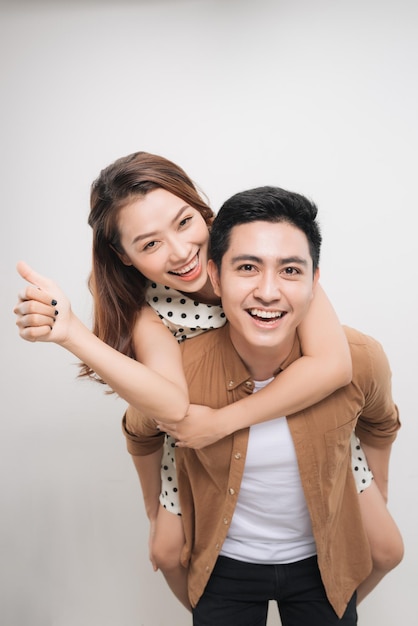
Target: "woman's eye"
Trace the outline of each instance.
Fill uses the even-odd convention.
[[[179,222],[179,226],[182,227],[186,225],[192,218],[193,217],[187,217],[183,219]]]
[[[157,242],[155,241],[151,241],[146,244],[143,249],[146,250],[154,248],[157,244]]]

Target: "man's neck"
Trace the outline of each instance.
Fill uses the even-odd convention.
[[[230,327],[230,337],[233,345],[238,354],[246,366],[253,380],[262,381],[267,380],[277,374],[283,364],[289,356],[294,346],[295,335],[287,338],[283,344],[279,346],[270,347],[249,345],[233,332],[235,331]]]

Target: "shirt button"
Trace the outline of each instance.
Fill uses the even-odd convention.
[[[210,570],[209,566],[206,566],[205,570],[207,571],[205,572],[209,572]]]
[[[230,388],[234,386],[234,381],[230,380],[228,383],[228,387],[230,387]]]
[[[236,452],[234,455],[234,458],[237,460],[241,459],[241,454],[240,452]]]
[[[229,493],[230,495],[234,495],[235,493],[235,492],[234,488],[229,488]]]
[[[224,518],[223,521],[224,525],[227,525],[229,523],[227,518]]]
[[[250,381],[246,381],[245,385],[246,385],[247,388],[251,388],[253,387],[253,383]]]
[[[218,542],[215,546],[216,550],[219,550],[220,546]]]

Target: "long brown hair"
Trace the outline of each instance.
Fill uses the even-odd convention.
[[[194,183],[180,167],[163,157],[145,152],[137,152],[117,160],[102,171],[91,187],[89,223],[93,230],[92,259],[92,270],[89,280],[89,287],[93,297],[93,331],[100,339],[127,356],[135,358],[133,339],[133,330],[138,313],[145,303],[145,295],[149,280],[133,266],[126,266],[120,259],[117,252],[123,252],[118,227],[118,216],[120,209],[139,196],[144,196],[153,189],[162,188],[177,196],[199,211],[209,227],[214,215],[207,203],[203,201]],[[103,383],[86,364],[81,364],[80,376],[89,376]]]

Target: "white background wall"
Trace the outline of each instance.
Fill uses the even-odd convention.
[[[23,258],[41,272],[56,279],[71,297],[75,311],[90,324],[90,300],[86,284],[90,266],[90,233],[87,225],[89,186],[101,168],[118,157],[142,149],[162,154],[181,164],[207,194],[215,210],[231,193],[260,184],[277,184],[308,195],[318,202],[324,237],[321,279],[343,322],[370,333],[383,343],[392,364],[394,392],[404,424],[392,455],[390,507],[403,532],[407,551],[403,562],[360,607],[360,624],[415,626],[418,552],[416,371],[418,301],[417,240],[416,232],[418,8],[414,0],[255,0],[43,1],[0,0],[1,134],[0,149],[2,235],[1,256],[1,376],[2,396],[0,452],[0,600],[1,624],[12,626],[182,626],[192,621],[171,596],[159,574],[153,574],[147,559],[147,525],[137,480],[120,431],[124,402],[104,395],[98,384],[77,381],[75,360],[55,345],[23,343],[16,332],[12,310],[22,283],[13,268]]]

